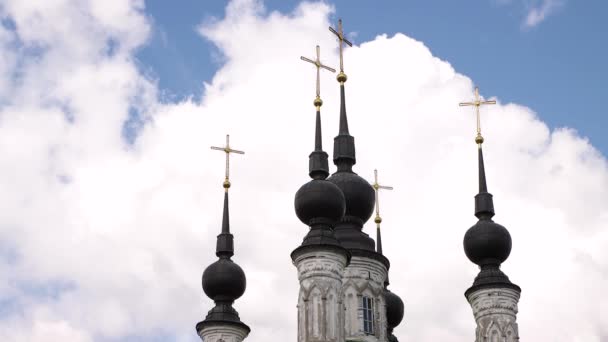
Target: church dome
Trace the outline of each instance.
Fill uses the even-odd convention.
[[[375,203],[375,196],[373,187],[363,178],[352,172],[344,171],[346,172],[337,172],[327,179],[328,181],[333,183],[343,192],[346,204],[345,217],[349,216],[357,218],[362,221],[361,224],[362,224],[369,220],[373,212]]]
[[[246,287],[246,277],[241,267],[228,258],[220,258],[205,269],[202,278],[202,287],[207,296],[215,301],[234,301],[244,294]]]
[[[386,288],[384,291],[384,295],[386,303],[387,319],[387,326],[390,328],[394,328],[400,324],[404,316],[404,304],[400,297],[395,294]]]
[[[324,219],[332,223],[339,221],[343,216],[345,212],[345,198],[343,193],[338,186],[328,181],[319,179],[314,179],[302,186],[296,193],[294,202],[296,214],[301,221],[307,225],[311,225],[311,220],[316,219]]]
[[[507,259],[511,251],[512,243],[511,237],[507,229],[501,225],[496,223],[489,219],[481,219],[467,231],[463,241],[465,253],[472,262],[480,266],[490,264],[499,265]]]

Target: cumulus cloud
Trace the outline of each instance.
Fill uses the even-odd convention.
[[[0,156],[0,271],[0,340],[13,341],[197,341],[194,326],[212,305],[200,289],[200,274],[214,259],[215,236],[219,232],[222,198],[223,156],[207,147],[221,143],[228,132],[235,147],[247,152],[232,159],[231,222],[236,239],[236,260],[248,274],[248,290],[236,304],[243,321],[252,327],[250,342],[294,340],[298,283],[289,255],[307,232],[293,212],[293,194],[307,179],[307,157],[313,146],[314,107],[314,70],[299,60],[299,55],[312,55],[318,43],[325,63],[337,65],[336,42],[327,30],[332,7],[324,3],[301,3],[292,13],[268,12],[259,1],[230,1],[225,17],[200,25],[199,32],[222,52],[224,63],[205,87],[201,101],[160,102],[157,85],[138,69],[133,53],[147,41],[151,25],[142,2],[55,1],[40,2],[6,1],[0,8]],[[473,81],[433,55],[423,43],[400,34],[390,37],[382,35],[345,51],[348,122],[357,144],[357,172],[369,179],[377,167],[384,182],[396,189],[383,194],[385,251],[392,262],[391,287],[406,302],[406,319],[396,332],[404,340],[433,341],[460,341],[473,338],[474,320],[462,292],[472,283],[476,270],[463,254],[461,237],[475,221],[472,211],[476,180],[476,148],[474,144],[474,114],[456,105],[472,96]],[[495,194],[496,220],[510,229],[514,244],[511,258],[503,265],[507,275],[523,288],[519,319],[521,336],[527,340],[600,341],[608,324],[608,299],[602,295],[608,284],[608,209],[608,172],[605,157],[571,128],[549,129],[532,110],[522,105],[500,102],[500,94],[495,94],[499,104],[484,110],[483,123],[489,190]],[[322,77],[324,141],[328,152],[338,124],[338,86],[332,74]],[[125,126],[136,123],[125,137]]]

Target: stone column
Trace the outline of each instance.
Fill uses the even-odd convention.
[[[518,326],[516,320],[518,309],[517,305],[520,297],[520,292],[515,289],[507,288],[482,288],[468,294],[467,299],[472,308],[475,320],[477,325],[476,332],[476,342],[515,342],[519,341]]]
[[[346,254],[334,250],[321,248],[310,248],[295,256],[294,263],[297,269],[300,288],[298,302],[298,342],[344,342],[343,328],[340,323],[344,320],[342,316],[344,312],[341,299],[342,283],[342,275],[347,262]]]

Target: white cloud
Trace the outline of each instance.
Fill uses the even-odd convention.
[[[524,23],[523,22],[524,27],[530,28],[536,26],[545,20],[548,16],[552,14],[563,5],[563,0],[543,0],[539,1],[534,1],[534,3],[529,5]]]
[[[58,0],[41,2],[7,1],[0,15],[15,22],[16,30],[0,29],[0,190],[0,268],[5,279],[0,285],[0,321],[0,340],[22,341],[55,340],[84,341],[166,336],[178,341],[197,341],[194,326],[212,306],[200,289],[200,274],[215,258],[213,251],[221,217],[223,156],[207,147],[222,143],[225,132],[231,134],[234,146],[247,152],[232,159],[231,222],[236,238],[236,261],[247,271],[248,290],[236,304],[243,320],[252,327],[249,342],[295,340],[297,279],[288,254],[299,244],[306,231],[293,212],[293,195],[307,179],[307,157],[313,146],[314,69],[299,60],[299,55],[311,55],[319,43],[325,63],[337,65],[334,37],[326,30],[332,7],[322,3],[302,3],[292,14],[266,13],[260,3],[242,0],[230,2],[225,17],[203,25],[200,32],[224,53],[225,63],[206,87],[202,102],[159,103],[155,83],[145,78],[134,63],[133,52],[145,42],[150,29],[140,2],[71,2]],[[406,301],[406,319],[396,333],[404,340],[433,341],[463,341],[474,336],[474,320],[462,292],[472,283],[477,269],[465,258],[461,243],[465,230],[475,222],[472,213],[475,177],[474,113],[458,108],[457,102],[471,98],[473,82],[436,57],[422,43],[400,34],[393,37],[382,36],[346,50],[348,122],[357,142],[358,172],[369,179],[375,167],[395,191],[383,194],[385,250],[392,262],[391,288]],[[533,341],[599,341],[608,324],[607,277],[608,172],[605,158],[572,129],[550,130],[530,108],[501,103],[483,112],[488,181],[495,198],[497,221],[509,228],[513,237],[513,252],[503,269],[523,289],[519,317],[521,337]],[[338,87],[333,74],[322,78],[324,148],[330,152],[338,121]],[[120,132],[132,106],[150,118],[133,145],[128,145]]]

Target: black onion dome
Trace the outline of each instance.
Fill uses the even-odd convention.
[[[467,256],[472,262],[478,265],[492,264],[499,265],[507,259],[511,251],[512,243],[511,237],[507,229],[501,225],[496,223],[489,219],[484,219],[479,221],[466,232],[464,239],[464,249]]]
[[[387,327],[391,330],[397,326],[402,322],[404,315],[404,304],[400,297],[389,290],[385,288],[384,295],[386,303],[387,319]]]
[[[361,224],[367,222],[373,213],[375,202],[374,190],[371,184],[354,172],[337,172],[327,179],[336,185],[344,194],[346,205],[346,209],[345,216],[356,218],[361,221]]]
[[[221,258],[209,266],[208,266],[204,272],[202,278],[202,286],[205,293],[208,297],[215,301],[233,301],[239,298],[244,294],[246,287],[246,277],[242,268],[231,260],[226,258]]]
[[[315,223],[313,220],[325,220],[332,225],[343,217],[345,210],[345,198],[343,193],[338,186],[325,180],[312,180],[305,184],[296,192],[294,204],[297,217],[305,224],[310,226]]]

